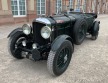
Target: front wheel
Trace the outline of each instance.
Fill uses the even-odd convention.
[[[24,34],[22,33],[15,33],[17,34],[13,34],[15,35],[9,38],[8,46],[8,50],[10,54],[14,57],[18,59],[23,59],[22,55],[22,51],[19,47],[23,46],[22,45],[22,41],[26,40],[26,38]]]
[[[72,55],[73,51],[73,47],[70,41],[66,40],[65,40],[57,50],[56,48],[56,51],[51,50],[48,57],[47,63],[47,67],[49,71],[52,75],[58,76],[65,72],[65,71],[67,68],[70,62]]]

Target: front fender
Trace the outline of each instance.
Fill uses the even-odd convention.
[[[18,28],[14,30],[6,37],[8,38],[14,36],[14,34],[18,32],[22,32],[22,28]]]
[[[72,43],[73,49],[74,47],[73,41],[71,37],[67,35],[61,35],[57,37],[53,42],[51,46],[51,49],[54,51],[56,51],[61,45],[65,40],[68,40]]]

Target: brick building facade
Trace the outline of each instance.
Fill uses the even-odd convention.
[[[60,11],[65,11],[70,9],[68,8],[73,8],[74,10],[74,11],[91,12],[95,12],[99,14],[108,14],[108,0],[0,0],[0,25],[11,23],[16,23],[25,22],[32,21],[32,20],[40,15],[51,15],[59,12]]]

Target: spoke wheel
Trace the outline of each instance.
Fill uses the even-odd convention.
[[[63,68],[66,64],[69,57],[69,49],[67,48],[66,48],[62,49],[62,50],[59,54],[58,56],[57,65],[59,69]]]
[[[79,39],[78,37],[79,41],[82,41],[85,37],[86,33],[85,30],[85,26],[83,24],[80,29],[79,27],[79,34],[78,35]]]
[[[82,43],[84,40],[86,36],[87,29],[88,27],[87,28],[87,24],[85,20],[86,19],[80,18],[82,19],[78,19],[75,23],[74,28],[73,26],[72,33],[73,39],[75,44],[78,45],[82,44]]]
[[[51,50],[48,57],[47,63],[47,67],[49,71],[52,75],[58,76],[64,73],[66,70],[71,60],[72,55],[74,48],[71,42],[67,40],[65,40],[60,46],[58,49],[57,48],[55,52],[53,49],[53,47]]]

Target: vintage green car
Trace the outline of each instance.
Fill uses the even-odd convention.
[[[43,60],[47,60],[47,67],[49,71],[52,75],[58,76],[65,72],[71,60],[72,54],[74,51],[74,44],[79,45],[83,42],[87,34],[91,35],[91,39],[94,40],[96,40],[98,36],[99,31],[99,27],[100,21],[96,21],[95,19],[97,18],[97,14],[91,13],[85,13],[72,12],[68,13],[63,13],[51,16],[37,18],[33,20],[32,25],[32,26],[28,24],[24,24],[21,28],[17,28],[11,32],[8,36],[9,40],[9,51],[11,55],[18,59],[28,58],[29,59],[36,61]]]

